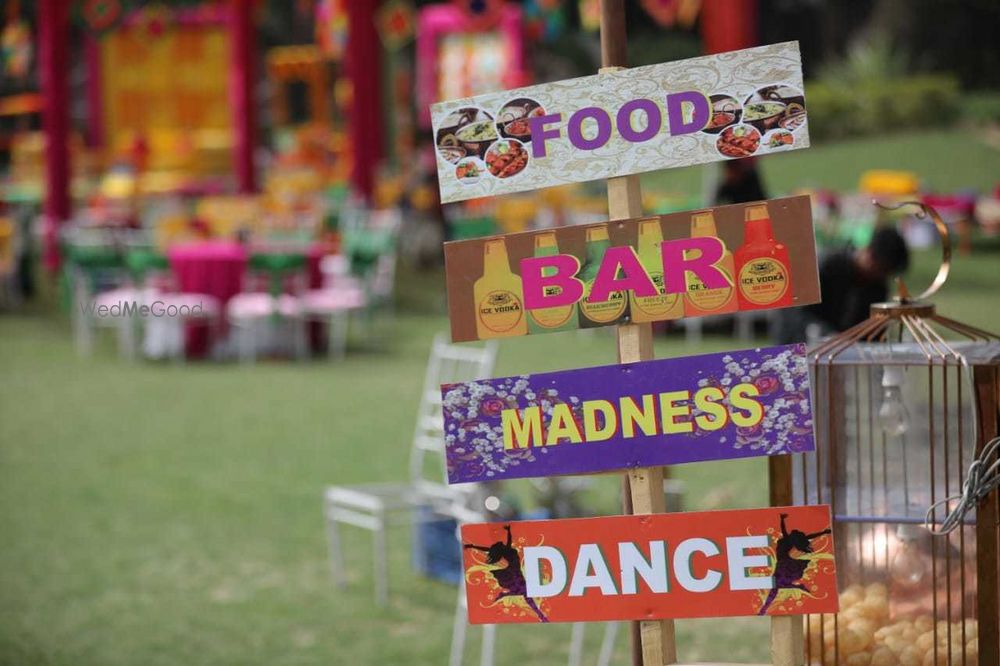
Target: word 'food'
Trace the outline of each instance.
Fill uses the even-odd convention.
[[[623,139],[631,143],[641,143],[651,140],[661,132],[664,126],[664,114],[659,104],[654,99],[638,98],[625,102],[617,111],[613,123],[610,113],[601,107],[590,106],[579,109],[570,115],[565,127],[568,138],[573,147],[582,150],[595,150],[607,144],[611,138],[614,126]],[[666,124],[669,135],[675,136],[697,132],[705,127],[711,117],[711,105],[704,93],[692,90],[669,94],[666,98]],[[547,155],[546,141],[562,137],[562,126],[548,127],[562,122],[563,113],[552,113],[529,118],[531,133],[532,157],[543,158]],[[591,125],[591,136],[586,136],[584,129],[585,123]],[[636,123],[636,117],[644,117],[644,122]]]

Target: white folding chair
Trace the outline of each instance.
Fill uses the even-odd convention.
[[[338,523],[350,524],[373,532],[375,594],[377,603],[385,605],[387,598],[386,534],[388,526],[412,522],[415,509],[428,506],[432,508],[450,506],[456,494],[447,484],[444,460],[444,437],[440,385],[486,378],[492,373],[497,353],[497,343],[491,342],[481,347],[458,346],[448,343],[442,334],[435,338],[427,368],[414,436],[411,446],[409,481],[402,483],[381,483],[347,486],[328,486],[324,493],[324,508],[333,578],[342,587],[346,582]],[[429,453],[438,457],[433,478],[428,473]]]

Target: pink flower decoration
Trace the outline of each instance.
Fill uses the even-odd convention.
[[[779,380],[770,375],[761,375],[754,380],[754,385],[759,391],[761,395],[766,395],[775,391],[780,385]]]
[[[480,411],[485,416],[494,417],[498,417],[507,405],[501,398],[488,398],[482,401]]]

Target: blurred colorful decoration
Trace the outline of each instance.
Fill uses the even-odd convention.
[[[5,75],[15,79],[23,79],[28,75],[34,47],[31,29],[27,22],[18,16],[18,9],[11,9],[7,21],[0,36],[0,54],[2,54],[2,70]],[[14,8],[18,5],[14,3]]]
[[[380,37],[386,48],[391,51],[398,50],[413,40],[415,20],[413,4],[407,0],[388,0],[378,11],[377,19]]]
[[[557,38],[563,31],[565,27],[565,16],[561,0],[527,0],[524,6],[525,20],[528,34],[533,39],[545,41],[550,41]]]
[[[452,0],[463,14],[467,24],[471,30],[475,31],[492,29],[496,26],[500,19],[505,0]]]
[[[122,8],[120,0],[87,0],[83,3],[82,12],[82,17],[88,29],[95,32],[103,32],[114,27],[122,16]]]
[[[429,105],[442,100],[476,95],[486,92],[526,85],[523,51],[524,33],[523,15],[520,7],[512,3],[503,5],[498,22],[493,30],[483,31],[478,22],[469,19],[466,12],[453,3],[430,5],[419,9],[417,29],[417,92],[419,121],[423,127],[430,127]]]
[[[266,59],[268,76],[273,90],[271,112],[276,126],[307,124],[314,124],[330,127],[331,117],[329,100],[330,94],[328,63],[324,54],[315,45],[298,45],[269,49]],[[301,109],[292,109],[292,88],[298,85],[305,85],[306,92]]]
[[[348,21],[347,0],[319,0],[316,6],[316,41],[322,51],[330,58],[337,61],[342,59],[346,49],[348,33]]]
[[[600,0],[579,0],[579,4],[578,9],[582,28],[587,31],[597,31],[600,26]]]
[[[171,9],[164,4],[157,3],[148,5],[140,10],[138,10],[137,21],[141,29],[147,36],[157,38],[163,36],[169,29],[173,22],[173,15]]]
[[[93,80],[101,80],[99,90],[104,135],[112,154],[126,155],[139,136],[148,144],[148,169],[176,169],[215,172],[229,168],[232,146],[228,75],[231,44],[222,12],[180,20],[161,16],[159,4],[151,15],[145,10],[135,20],[129,15],[116,29],[107,31],[99,37],[98,55],[91,64],[98,69],[87,74]],[[157,39],[150,39],[150,28],[162,31]]]
[[[660,26],[669,27],[676,25],[686,28],[691,27],[697,17],[701,4],[700,0],[640,0],[640,4],[644,11]]]

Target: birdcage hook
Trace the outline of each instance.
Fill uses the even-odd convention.
[[[897,278],[899,290],[896,300],[901,303],[924,300],[935,294],[946,281],[950,272],[951,260],[951,242],[948,228],[934,207],[918,201],[905,201],[891,206],[887,206],[876,200],[872,200],[875,206],[885,211],[894,211],[909,206],[916,206],[921,210],[915,215],[919,219],[930,217],[941,241],[942,257],[938,272],[929,287],[915,298],[911,298],[905,284],[901,279]]]

